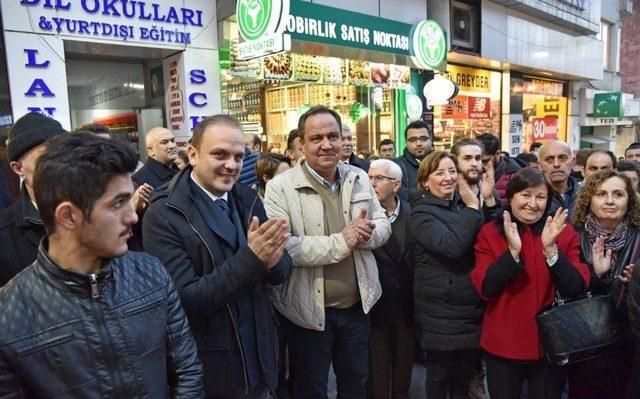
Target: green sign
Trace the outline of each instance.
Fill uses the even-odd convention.
[[[266,35],[274,34],[283,29],[287,17],[289,0],[238,0],[236,6],[236,14],[238,27],[240,35],[247,41],[258,41]]]
[[[622,92],[615,92],[613,93],[600,93],[594,95],[593,112],[592,116],[597,118],[600,117],[612,117],[619,118],[623,116],[622,97]]]
[[[414,60],[418,66],[427,69],[436,69],[446,60],[447,46],[446,36],[444,32],[437,22],[430,20],[426,20],[419,23],[412,32],[412,45]]]

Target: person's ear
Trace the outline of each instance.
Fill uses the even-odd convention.
[[[24,172],[23,174],[22,167],[23,167],[22,162],[18,161],[13,161],[9,163],[11,170],[17,175],[22,178],[24,177]]]
[[[61,227],[67,230],[73,230],[77,229],[85,218],[83,212],[75,205],[68,201],[66,201],[59,204],[56,208],[54,215],[55,220],[55,224],[57,227]]]

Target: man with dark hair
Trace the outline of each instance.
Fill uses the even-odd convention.
[[[533,144],[532,142],[529,148],[529,153],[534,153],[537,157],[539,153],[539,148],[542,147],[543,143],[539,142],[534,142]]]
[[[637,192],[639,188],[640,172],[640,165],[636,162],[629,160],[625,159],[617,162],[616,169],[619,172],[629,177],[633,184],[634,188]]]
[[[420,163],[433,149],[433,134],[426,123],[422,121],[414,121],[409,124],[405,130],[406,147],[403,152],[403,155],[393,160],[400,165],[403,173],[403,179],[402,184],[408,191],[416,191],[416,180]],[[405,195],[400,196],[405,198]]]
[[[153,200],[143,220],[143,238],[145,251],[159,258],[170,272],[178,289],[192,328],[205,373],[204,384],[206,397],[245,398],[264,398],[275,392],[277,385],[276,349],[276,331],[266,285],[282,283],[290,274],[291,262],[284,249],[288,236],[289,225],[282,219],[267,220],[258,192],[236,182],[242,168],[246,148],[241,127],[235,119],[228,115],[214,115],[200,122],[194,130],[191,145],[188,150],[190,164]]]
[[[506,191],[506,187],[511,178],[516,172],[522,168],[512,157],[502,157],[500,151],[500,141],[496,136],[490,133],[485,133],[477,136],[476,139],[482,143],[483,147],[483,163],[486,168],[491,161],[494,172],[495,188],[499,195],[503,206],[507,206]]]
[[[35,397],[183,397],[200,398],[202,394],[202,369],[187,320],[170,277],[158,260],[146,254],[127,252],[127,240],[137,216],[129,201],[134,191],[130,173],[136,166],[136,157],[133,151],[119,143],[82,132],[53,139],[39,159],[34,176],[35,197],[47,234],[40,246],[36,261],[0,289],[0,304],[5,322],[0,330],[0,396]]]
[[[300,158],[302,158],[304,155],[302,151],[302,144],[300,143],[300,139],[298,133],[298,129],[294,129],[290,131],[287,141],[287,148],[285,151],[285,155],[289,156],[292,162],[292,166],[296,164]]]
[[[253,154],[259,155],[262,151],[262,141],[259,136],[259,135],[252,133],[246,133],[244,134],[245,140],[245,145],[250,151]]]
[[[367,172],[368,172],[370,164],[366,159],[360,158],[356,156],[353,150],[353,141],[354,141],[352,129],[347,125],[342,125],[342,142],[341,161],[348,164],[355,166]]]
[[[376,262],[371,250],[382,246],[391,234],[391,228],[367,175],[363,170],[340,162],[342,125],[340,114],[326,106],[316,106],[304,113],[298,121],[298,131],[306,156],[292,168],[271,180],[267,186],[265,196],[265,206],[270,217],[283,218],[291,225],[291,235],[287,243],[287,250],[291,254],[294,268],[290,279],[274,289],[272,297],[274,306],[284,317],[293,351],[293,398],[326,398],[328,373],[332,362],[337,378],[338,397],[351,398],[363,398],[368,374],[369,312],[380,296],[381,290]]]
[[[395,142],[390,139],[384,139],[379,142],[378,149],[378,153],[380,158],[387,159],[393,159],[396,155],[396,151]]]
[[[539,161],[537,156],[536,153],[532,152],[527,152],[529,153],[521,153],[516,156],[516,159],[522,161],[527,166],[525,167],[530,167],[536,169],[540,169]]]
[[[639,162],[640,164],[640,142],[634,142],[629,145],[625,151],[625,158],[632,161]]]
[[[601,150],[594,150],[589,153],[585,159],[585,178],[586,178],[600,171],[607,170],[611,170],[616,168],[617,161],[614,154],[609,151]]]
[[[454,158],[459,173],[463,176],[473,192],[480,200],[482,208],[485,212],[485,220],[491,220],[495,214],[501,210],[499,196],[495,189],[495,181],[493,176],[494,172],[491,163],[487,163],[486,167],[483,167],[483,147],[481,142],[475,139],[469,138],[465,138],[456,142],[452,147],[450,151]]]
[[[104,125],[96,123],[90,123],[81,126],[71,131],[72,134],[79,133],[91,133],[96,135],[102,138],[109,139],[111,138],[110,131],[108,127]]]
[[[0,275],[0,286],[6,284],[10,279],[36,259],[39,242],[45,234],[41,218],[35,205],[35,198],[33,188],[33,175],[37,160],[45,149],[45,141],[52,137],[66,132],[58,122],[39,113],[31,112],[17,120],[9,132],[7,148],[7,157],[12,170],[22,181],[20,194],[12,206],[0,211]]]
[[[572,167],[571,176],[575,181],[579,183],[583,181],[585,176],[585,171],[586,159],[589,154],[594,150],[590,148],[585,148],[577,151],[574,157]]]

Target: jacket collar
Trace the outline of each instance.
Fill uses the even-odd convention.
[[[28,227],[34,225],[43,225],[43,223],[39,213],[32,202],[27,191],[25,184],[23,182],[21,189],[20,194],[16,201],[16,226]]]
[[[307,188],[313,188],[307,177],[302,169],[303,167],[307,167],[306,164],[306,160],[303,158],[290,170],[292,183],[294,189]],[[348,179],[351,183],[359,176],[351,171],[349,166],[339,161],[337,167],[341,184],[344,184]]]
[[[49,281],[59,289],[68,291],[76,295],[84,297],[91,297],[92,292],[91,285],[91,280],[89,276],[83,275],[63,269],[51,259],[48,253],[48,239],[46,236],[41,242],[38,252],[36,261],[50,278]],[[107,282],[113,280],[113,272],[115,260],[111,259],[105,261],[101,271],[97,276],[97,281],[98,287],[102,286]]]
[[[160,192],[152,200],[154,203],[158,198],[166,197],[167,204],[176,208],[186,215],[193,215],[197,211],[191,191],[191,187],[189,182],[192,171],[190,166],[176,174],[164,191]],[[234,203],[243,223],[247,227],[250,221],[252,210],[259,198],[257,191],[237,183],[232,187],[231,194],[231,198]]]
[[[419,167],[419,163],[421,162],[408,151],[408,147],[407,149],[406,146],[403,152],[403,156],[409,163],[417,168]]]
[[[148,157],[147,161],[145,162],[145,166],[155,174],[163,181],[166,181],[176,174],[177,170],[172,167],[168,167],[162,164],[151,157]]]
[[[462,201],[457,191],[456,190],[452,199],[444,199],[437,197],[430,193],[417,193],[413,195],[411,206],[412,208],[423,205],[433,205],[448,208],[450,208],[456,205]]]

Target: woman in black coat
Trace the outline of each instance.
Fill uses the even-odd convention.
[[[597,173],[586,178],[576,200],[573,217],[573,221],[580,235],[581,252],[591,271],[590,289],[592,293],[611,296],[616,304],[623,323],[623,330],[628,340],[627,345],[616,352],[608,354],[573,365],[569,374],[569,395],[571,399],[593,399],[597,398],[622,399],[630,376],[633,350],[627,322],[624,301],[625,284],[627,283],[638,254],[638,230],[640,226],[640,203],[630,179],[625,175],[613,170],[605,170]]]
[[[416,266],[414,280],[414,302],[418,341],[426,353],[426,366],[427,370],[426,391],[428,399],[460,398],[466,398],[470,382],[480,355],[478,344],[483,313],[482,302],[471,283],[469,275],[474,266],[474,245],[477,233],[484,222],[479,200],[462,176],[458,174],[453,160],[447,152],[433,152],[423,160],[418,171],[418,193],[412,202],[411,233],[415,242]]]

